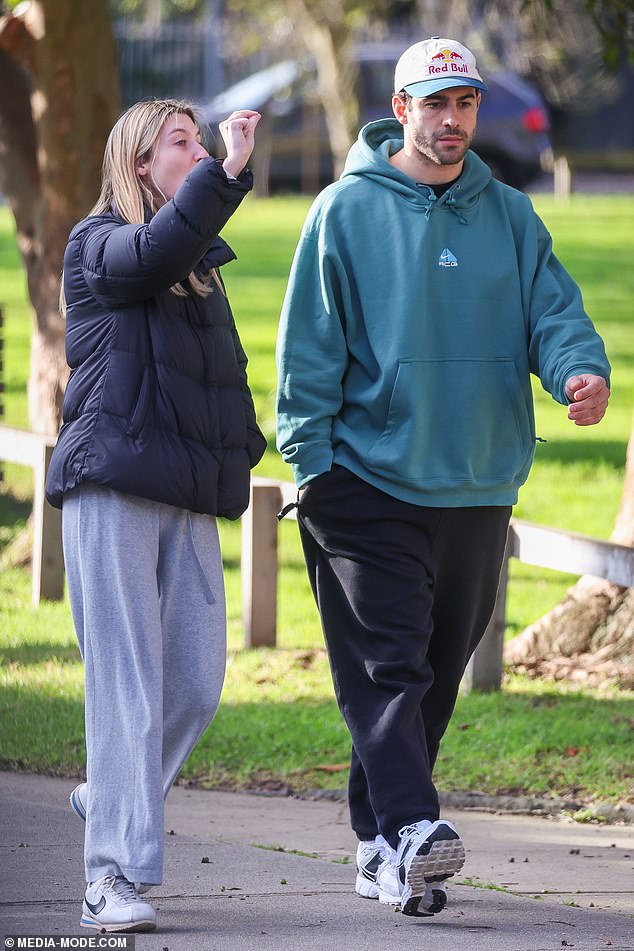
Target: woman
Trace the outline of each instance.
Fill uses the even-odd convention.
[[[183,763],[212,718],[219,702],[225,667],[225,611],[222,569],[215,516],[237,519],[249,503],[249,472],[266,449],[247,384],[246,360],[217,268],[235,256],[218,234],[253,185],[245,166],[253,148],[258,112],[236,111],[219,126],[228,153],[223,163],[208,157],[190,105],[167,100],[137,103],[115,124],[106,146],[101,194],[90,215],[73,229],[65,252],[63,290],[65,300],[67,357],[71,371],[64,404],[64,421],[47,477],[47,499],[63,511],[64,554],[72,612],[85,665],[87,780],[70,795],[74,810],[86,820],[85,859],[87,883],[80,925],[102,931],[151,930],[157,925],[155,911],[138,893],[163,880],[163,800]]]

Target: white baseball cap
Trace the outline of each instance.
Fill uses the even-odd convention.
[[[487,89],[477,69],[475,57],[465,46],[454,40],[446,38],[433,37],[409,47],[401,56],[395,68],[394,89],[396,93],[403,90],[418,99],[452,86],[471,86],[483,90]]]

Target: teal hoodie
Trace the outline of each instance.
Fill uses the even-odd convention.
[[[565,384],[570,376],[587,372],[609,378],[610,369],[601,340],[584,310],[579,289],[552,252],[549,234],[525,195],[498,182],[474,152],[467,152],[461,176],[441,198],[389,164],[389,156],[403,147],[402,127],[393,119],[365,125],[349,154],[343,175],[316,198],[305,223],[291,270],[278,334],[278,447],[300,486],[339,463],[375,487],[407,502],[431,506],[513,505],[534,459],[535,433],[530,373],[536,374],[555,400],[566,405]]]

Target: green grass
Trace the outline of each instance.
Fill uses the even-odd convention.
[[[280,527],[278,650],[245,651],[242,647],[239,525],[222,523],[221,532],[227,584],[230,651],[226,687],[218,715],[185,766],[184,776],[202,783],[237,788],[256,783],[300,789],[344,787],[347,771],[322,769],[347,763],[350,743],[334,702],[318,619],[305,575],[295,523],[286,521]],[[634,399],[633,237],[634,198],[575,196],[569,205],[541,195],[534,203],[553,234],[559,256],[582,286],[587,309],[604,337],[613,366],[613,396],[607,417],[599,427],[584,430],[570,425],[564,410],[535,384],[537,432],[549,441],[539,446],[536,463],[514,514],[524,519],[608,538],[619,503]],[[461,697],[441,751],[436,775],[441,788],[565,796],[585,800],[634,801],[632,782],[634,699],[625,692],[580,690],[512,677],[501,693]],[[11,569],[0,577],[0,764],[10,768],[78,775],[83,767],[83,677],[67,601],[30,608],[30,578],[24,569]],[[250,199],[225,231],[240,259],[225,269],[229,296],[250,361],[249,372],[259,417],[270,446],[256,474],[289,480],[289,471],[274,450],[274,345],[277,320],[295,244],[309,203],[305,198]],[[31,318],[8,210],[0,208],[0,306],[5,312],[6,421],[15,426],[27,426],[26,389]],[[509,637],[557,603],[574,578],[512,561],[507,611]],[[4,491],[0,491],[0,551],[22,529],[30,512],[31,478],[28,469],[7,465]]]

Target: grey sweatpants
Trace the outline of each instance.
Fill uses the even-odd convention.
[[[85,670],[85,712],[88,792],[85,843],[85,867],[87,882],[109,875],[123,875],[130,881],[161,884],[163,871],[164,799],[178,772],[217,709],[224,678],[226,650],[226,623],[222,565],[215,519],[85,483],[64,497],[63,514],[64,555],[72,611]]]

